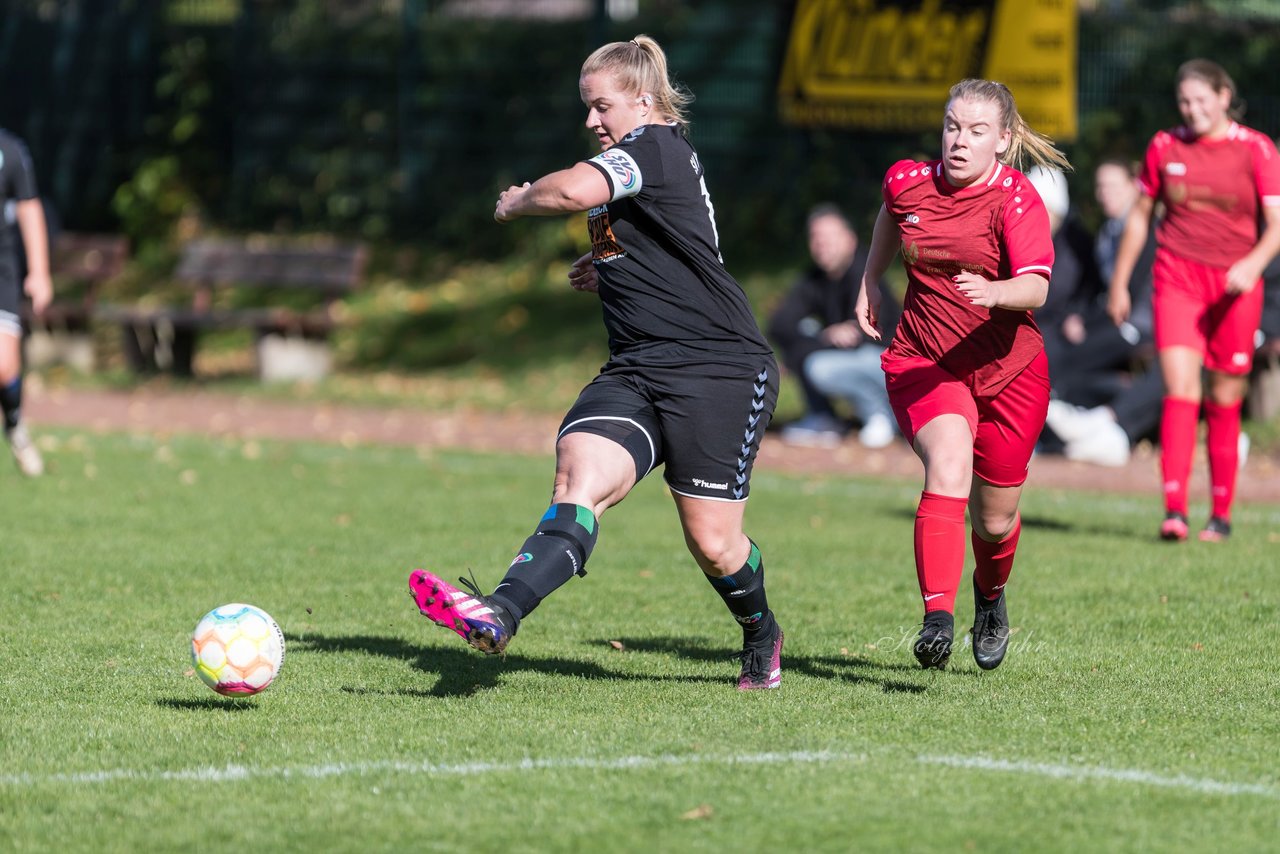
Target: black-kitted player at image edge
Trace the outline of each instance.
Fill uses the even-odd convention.
[[[3,414],[4,434],[20,472],[32,478],[44,472],[44,463],[22,420],[22,328],[20,306],[23,290],[31,298],[33,312],[40,317],[51,301],[53,293],[49,270],[48,230],[42,203],[37,192],[34,168],[27,147],[17,136],[0,129],[0,206],[4,212],[4,221],[0,226],[0,410]],[[17,240],[24,248],[25,276],[20,270]]]
[[[690,553],[744,631],[739,690],[778,688],[783,634],[766,600],[761,550],[742,531],[754,459],[777,398],[777,366],[740,286],[723,266],[712,204],[699,158],[686,136],[688,94],[670,84],[665,54],[655,40],[641,36],[601,47],[584,62],[579,83],[588,129],[599,139],[600,155],[500,193],[495,220],[588,211],[592,251],[573,263],[568,280],[576,290],[599,293],[611,356],[565,417],[558,432],[553,501],[493,592],[487,596],[463,579],[464,591],[421,569],[410,574],[410,588],[421,613],[486,653],[502,653],[522,622],[547,595],[584,571],[597,540],[599,516],[623,499],[644,476],[663,463]]]

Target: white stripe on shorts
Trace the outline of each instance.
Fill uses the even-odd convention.
[[[651,434],[641,425],[633,419],[614,416],[591,416],[578,419],[565,426],[557,436],[557,440],[565,435],[572,428],[577,425],[591,421],[616,421],[629,423],[642,433],[646,439],[650,452],[650,462],[645,470],[645,474],[651,471],[656,464],[656,451]]]

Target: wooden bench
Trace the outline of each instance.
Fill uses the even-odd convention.
[[[141,373],[168,370],[180,375],[192,375],[197,346],[202,332],[244,328],[254,332],[257,373],[263,381],[316,380],[328,374],[333,364],[328,339],[338,322],[336,302],[360,286],[368,254],[363,244],[328,241],[285,241],[269,238],[212,238],[189,241],[183,248],[173,279],[191,293],[190,303],[179,306],[102,306],[96,316],[122,325],[125,352],[132,369]]]
[[[36,368],[62,363],[85,372],[93,371],[96,359],[89,327],[101,287],[122,272],[128,260],[129,248],[127,239],[118,235],[64,231],[57,234],[50,245],[50,271],[54,286],[54,299],[40,318],[34,316],[28,303],[23,306],[22,317],[26,333],[24,344],[26,365]]]

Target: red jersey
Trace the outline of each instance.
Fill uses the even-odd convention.
[[[1036,190],[1021,172],[999,163],[989,180],[962,188],[952,187],[942,175],[942,162],[921,163],[905,160],[889,168],[882,189],[886,209],[898,225],[908,282],[902,316],[887,355],[926,357],[969,385],[976,396],[992,396],[1001,390],[1043,350],[1043,339],[1030,311],[987,308],[971,304],[954,283],[953,277],[965,270],[992,280],[1005,280],[1031,272],[1050,278],[1054,256],[1048,214]]]
[[[1157,244],[1171,253],[1208,266],[1228,268],[1249,252],[1257,242],[1260,205],[1280,205],[1280,157],[1271,139],[1256,131],[1233,122],[1225,138],[1212,140],[1197,137],[1185,126],[1157,133],[1147,147],[1140,183],[1146,194],[1163,202],[1167,211],[1157,230]]]

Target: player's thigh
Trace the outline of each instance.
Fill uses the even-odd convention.
[[[590,509],[597,516],[622,501],[637,482],[635,459],[622,444],[595,434],[583,432],[568,432],[558,440],[556,450],[556,472],[553,493],[553,503],[573,503]]]
[[[1202,393],[1201,377],[1204,360],[1204,351],[1192,347],[1182,346],[1171,346],[1159,350],[1158,358],[1160,369],[1167,395],[1175,399],[1197,401],[1201,399]]]
[[[990,542],[997,542],[1003,540],[1013,528],[1017,515],[1020,498],[1024,485],[1008,487],[998,487],[978,478],[974,483],[970,498],[969,511],[972,527],[979,537]]]
[[[751,545],[742,531],[746,502],[701,498],[673,493],[687,546],[704,571],[714,568],[730,573],[745,564]]]
[[[902,435],[920,453],[916,440],[918,434],[927,424],[943,415],[959,415],[968,427],[970,443],[978,427],[978,415],[976,403],[968,386],[934,362],[921,357],[885,357],[883,363],[887,394]]]
[[[561,488],[563,478],[565,488],[582,488],[582,478],[591,477],[599,480],[605,473],[594,474],[586,465],[593,449],[606,456],[610,473],[619,466],[620,459],[609,446],[613,445],[630,460],[630,486],[635,484],[662,462],[664,451],[660,421],[642,386],[629,376],[602,373],[586,386],[562,421],[557,437],[557,493]],[[580,436],[590,436],[599,441],[581,440]]]

